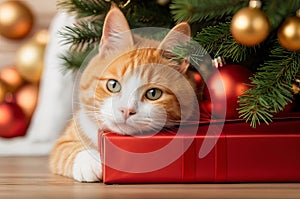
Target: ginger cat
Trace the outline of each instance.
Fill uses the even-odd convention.
[[[170,51],[180,43],[186,43],[190,37],[190,26],[184,22],[177,25],[169,32],[162,42],[144,39],[131,33],[129,26],[122,12],[117,7],[112,7],[105,18],[102,37],[99,48],[99,53],[93,57],[85,69],[80,79],[79,86],[79,97],[80,105],[79,109],[54,147],[50,157],[50,169],[53,173],[73,178],[81,182],[90,182],[101,181],[102,171],[97,140],[98,129],[105,131],[110,131],[126,135],[142,134],[148,132],[155,132],[167,127],[171,128],[185,121],[192,119],[198,109],[198,102],[199,96],[195,95],[195,91],[199,93],[187,60],[177,61],[172,58]]]

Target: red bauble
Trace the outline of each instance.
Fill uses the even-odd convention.
[[[207,84],[204,92],[204,96],[211,101],[212,116],[215,118],[219,118],[223,119],[224,117],[227,119],[235,119],[239,117],[238,111],[236,110],[239,106],[238,105],[238,96],[242,94],[243,90],[247,90],[249,88],[246,84],[250,83],[249,77],[252,76],[252,72],[244,66],[238,65],[233,64],[231,65],[226,65],[220,68],[213,73],[208,79],[206,83]],[[226,116],[225,113],[225,108],[226,110]]]
[[[20,107],[16,104],[12,102],[2,102],[0,105],[0,137],[7,138],[11,138],[20,136],[24,136],[26,133],[27,127],[27,123],[25,115],[22,111]]]
[[[200,104],[200,120],[203,121],[210,121],[211,117],[211,110],[212,108],[211,101],[207,100],[203,100],[205,101],[201,101]]]

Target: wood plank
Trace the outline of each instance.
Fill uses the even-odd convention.
[[[76,182],[71,179],[51,174],[48,170],[48,157],[0,157],[0,198],[51,198],[125,198],[147,198],[151,199],[164,198],[300,198],[300,183],[280,183],[268,184],[264,183],[254,184],[256,183],[248,184],[243,183],[231,184],[146,184],[124,185],[105,185],[102,183],[82,183]]]

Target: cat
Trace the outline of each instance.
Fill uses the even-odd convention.
[[[98,130],[109,131],[124,135],[133,135],[159,131],[163,128],[170,128],[190,119],[195,115],[200,98],[198,88],[189,67],[188,59],[178,60],[172,58],[171,50],[180,43],[186,43],[190,38],[190,26],[185,22],[180,23],[171,30],[161,42],[143,38],[133,34],[123,13],[113,5],[104,19],[103,32],[99,47],[99,52],[91,59],[80,78],[79,85],[79,107],[66,129],[55,145],[49,159],[49,166],[52,173],[69,177],[81,182],[89,182],[102,181],[102,171],[100,157],[97,147],[97,140]]]

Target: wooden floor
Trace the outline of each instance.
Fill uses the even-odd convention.
[[[156,198],[154,199],[167,198],[254,198],[300,198],[300,184],[223,184],[157,184],[119,185],[105,185],[101,183],[79,183],[67,178],[62,177],[50,174],[47,168],[47,157],[0,157],[0,199],[23,198],[39,198],[43,199],[50,198],[98,198],[102,199],[107,198]]]

